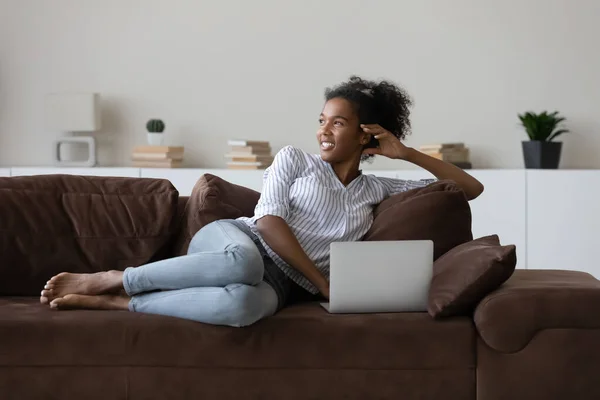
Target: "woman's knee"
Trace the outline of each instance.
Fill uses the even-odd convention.
[[[264,265],[262,257],[255,243],[247,235],[232,224],[222,221],[214,221],[201,229],[191,240],[188,250],[188,254],[197,253],[206,251],[217,252],[223,252],[223,257],[222,262],[231,268],[232,272],[236,280],[240,283],[255,285],[262,281],[264,272]]]
[[[233,267],[240,270],[242,275],[240,282],[251,285],[255,285],[263,280],[264,270],[264,263],[261,255],[256,245],[244,243],[233,243],[224,250],[232,260]]]
[[[277,301],[276,294],[266,293],[264,289],[256,286],[235,284],[225,287],[226,305],[223,315],[225,319],[224,324],[235,327],[242,327],[251,325],[261,319],[274,313],[277,306]]]

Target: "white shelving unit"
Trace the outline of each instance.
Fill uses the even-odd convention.
[[[196,169],[190,169],[180,168],[176,169],[146,168],[140,169],[140,177],[145,178],[167,179],[176,187],[180,194],[180,196],[189,196],[192,192],[192,190],[198,179],[204,174],[204,170]]]
[[[491,234],[498,234],[503,244],[515,244],[517,248],[518,268],[541,269],[567,269],[587,271],[600,278],[600,266],[596,254],[598,231],[600,224],[600,210],[598,200],[600,193],[600,170],[470,170],[469,172],[485,185],[485,192],[471,203],[474,236],[479,237]],[[228,181],[260,191],[262,187],[263,170],[190,169],[86,168],[20,167],[9,170],[0,168],[0,175],[22,176],[29,175],[65,174],[154,178],[166,179],[172,182],[182,196],[189,196],[199,177],[206,173],[219,176]],[[405,179],[419,179],[432,177],[428,172],[420,170],[363,170],[367,174]]]
[[[517,268],[524,268],[527,264],[526,211],[526,172],[522,170],[478,170],[472,172],[472,175],[485,185],[485,189],[481,196],[470,202],[473,220],[472,229],[475,238],[497,233],[502,244],[515,244],[517,253]]]
[[[600,279],[600,263],[597,256],[600,245],[600,172],[588,170],[570,170],[547,171],[540,170],[527,172],[527,241],[528,267],[532,269],[558,269],[581,270],[588,272]]]
[[[51,175],[58,174],[93,176],[97,176],[132,177],[140,177],[140,168],[130,168],[126,167],[120,168],[98,167],[90,168],[47,167],[15,167],[10,170],[11,176]]]
[[[526,170],[471,170],[468,172],[485,185],[484,193],[476,199],[470,202],[472,214],[472,228],[474,237],[476,238],[493,234],[497,234],[503,244],[515,244],[517,251],[517,268],[526,268],[527,262],[526,251],[527,247],[526,238]],[[397,171],[395,178],[416,180],[424,178],[433,178],[431,174],[425,171],[415,170]]]
[[[178,190],[181,196],[189,196],[198,179],[205,174],[210,174],[221,177],[229,182],[247,187],[257,191],[262,191],[262,179],[264,172],[263,170],[239,170],[217,169],[178,169],[144,168],[140,170],[140,176],[144,178],[157,178],[169,180]]]

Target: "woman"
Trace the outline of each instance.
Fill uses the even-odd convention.
[[[362,174],[358,164],[377,155],[410,162],[427,170],[440,179],[450,179],[463,189],[469,199],[477,197],[483,190],[482,184],[459,168],[421,153],[404,145],[401,141],[410,130],[409,113],[410,100],[403,90],[388,81],[374,82],[352,77],[348,81],[326,91],[326,102],[319,118],[318,140],[321,155],[312,155],[290,146],[284,148],[276,154],[273,164],[265,171],[263,191],[252,218],[216,221],[202,228],[191,241],[187,255],[160,261],[134,268],[90,274],[62,273],[52,278],[41,293],[41,302],[57,309],[83,308],[92,309],[114,309],[174,316],[212,324],[235,326],[246,326],[275,313],[289,303],[292,293],[329,296],[329,244],[336,241],[357,241],[368,231],[373,221],[372,208],[392,194],[429,184],[431,180],[407,181]]]

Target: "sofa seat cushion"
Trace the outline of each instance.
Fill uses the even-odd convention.
[[[600,329],[600,282],[587,272],[552,270],[516,270],[512,276],[497,290],[491,293],[483,299],[475,310],[474,321],[481,337],[488,346],[500,352],[513,353],[524,349],[537,333],[545,329]]]
[[[435,321],[426,313],[371,314],[367,315],[330,315],[316,303],[305,303],[292,306],[271,317],[245,328],[214,326],[176,318],[123,311],[57,311],[40,304],[36,298],[0,298],[0,366],[145,366],[217,368],[376,369],[396,370],[401,369],[421,370],[436,369],[473,369],[475,365],[475,329],[470,319],[461,317]]]
[[[48,279],[61,272],[89,273],[140,265],[164,256],[164,250],[177,231],[177,212],[178,192],[169,181],[155,179],[59,175],[0,178],[0,295],[38,295]]]

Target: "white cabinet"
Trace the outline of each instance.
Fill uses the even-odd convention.
[[[470,205],[472,213],[472,229],[474,238],[495,234],[498,235],[502,244],[515,244],[517,253],[517,268],[526,268],[527,263],[526,250],[526,183],[524,170],[468,170],[466,171],[484,184],[485,190],[478,198],[471,201]],[[429,172],[421,170],[397,171],[397,178],[414,180],[432,178],[434,177]]]
[[[526,268],[526,259],[525,170],[473,170],[468,171],[483,183],[486,189],[482,195],[471,202],[473,221],[472,226],[474,237],[479,237],[492,234],[498,234],[503,244],[515,244],[517,249],[518,268]],[[156,169],[141,169],[141,177],[166,179],[172,182],[182,196],[189,196],[198,179],[204,174],[210,174],[218,176],[232,183],[247,187],[258,191],[262,191],[262,180],[264,171],[258,170],[196,169]],[[422,170],[405,170],[401,171],[381,170],[363,170],[365,174],[414,180],[424,179],[434,177],[429,172]]]
[[[596,278],[600,278],[600,262],[597,256],[600,245],[598,233],[600,229],[600,171],[556,170],[532,170],[527,172],[527,239],[528,269],[557,269],[580,270],[593,274]]]
[[[264,170],[238,170],[216,169],[178,169],[142,168],[140,176],[144,178],[158,178],[170,180],[179,192],[181,196],[189,196],[193,188],[200,177],[205,174],[210,174],[218,176],[227,181],[235,184],[247,187],[260,192],[262,189],[262,181]]]
[[[190,196],[193,188],[197,181],[204,172],[198,169],[191,169],[179,168],[175,169],[159,168],[142,168],[139,175],[143,178],[150,178],[167,179],[172,183],[179,192],[179,196]]]
[[[596,256],[599,247],[600,209],[600,171],[592,170],[468,170],[485,185],[484,193],[470,203],[473,217],[473,233],[475,237],[498,234],[502,244],[516,244],[519,268],[538,269],[566,269],[586,271],[600,278],[600,263]],[[160,178],[170,180],[183,196],[189,196],[198,179],[204,174],[213,174],[233,183],[261,191],[264,170],[197,169],[107,168],[99,167],[91,168],[19,167],[10,169],[0,169],[0,176],[14,176],[60,174]],[[365,174],[414,180],[433,177],[425,170],[403,170],[399,171],[363,170]]]
[[[249,188],[259,192],[262,192],[264,170],[235,170],[223,169],[221,170],[205,170],[205,173],[213,174],[220,177],[229,182]]]
[[[11,169],[11,176],[49,175],[60,174],[94,176],[117,177],[140,177],[140,172],[139,168],[127,168],[129,167],[117,168],[104,167],[84,168],[56,167],[15,167]]]
[[[473,221],[472,225],[473,235],[476,238],[493,234],[498,234],[501,244],[515,244],[517,254],[517,268],[527,268],[526,213],[526,175],[524,170],[474,170],[468,172],[485,186],[484,192],[477,198],[470,202]]]

